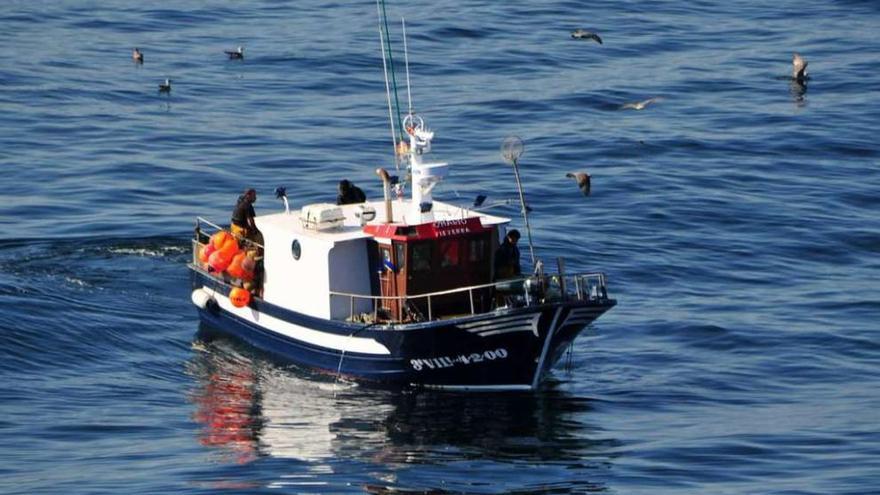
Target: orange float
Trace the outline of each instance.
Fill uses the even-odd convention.
[[[221,251],[215,251],[208,257],[208,264],[211,269],[216,272],[221,272],[225,270],[230,265],[232,258],[227,256]]]
[[[209,258],[213,253],[216,249],[213,244],[214,243],[209,242],[209,243],[203,246],[202,247],[199,253],[199,260],[203,263],[207,263]]]
[[[226,271],[231,276],[245,281],[249,281],[253,279],[253,270],[246,269],[247,254],[244,252],[238,252],[233,258]]]
[[[225,231],[221,230],[212,235],[210,239],[211,243],[215,249],[221,249],[230,239],[234,240],[233,236],[229,233]]]
[[[253,251],[248,251],[245,258],[242,261],[242,268],[246,271],[253,273],[256,268],[256,259],[255,261],[256,253]]]
[[[239,287],[235,287],[230,291],[229,298],[231,302],[234,306],[239,308],[247,306],[250,302],[251,296],[250,292],[244,289]]]

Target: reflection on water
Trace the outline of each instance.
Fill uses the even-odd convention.
[[[805,97],[807,89],[806,81],[799,81],[792,79],[789,86],[791,96],[793,99],[797,106],[803,106],[807,103],[805,101]]]
[[[296,369],[285,369],[252,354],[249,349],[222,338],[209,342],[195,341],[195,355],[187,368],[197,382],[191,399],[195,407],[194,418],[203,426],[198,441],[215,450],[223,461],[245,464],[265,458],[298,460],[332,470],[349,461],[366,472],[360,487],[369,491],[408,485],[398,476],[409,466],[455,464],[470,460],[491,459],[518,476],[516,465],[554,465],[571,469],[603,472],[609,468],[616,442],[603,437],[602,431],[589,425],[590,400],[573,398],[551,388],[538,394],[459,394],[418,391],[394,391],[337,382]],[[540,492],[544,483],[532,472],[530,481],[512,485],[516,487],[524,484]],[[602,489],[600,485],[579,476],[581,488]],[[435,489],[420,484],[419,489]],[[444,481],[447,490],[451,481]]]

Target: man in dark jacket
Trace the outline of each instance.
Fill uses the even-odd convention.
[[[521,275],[520,258],[520,252],[516,244],[520,238],[519,230],[513,229],[508,232],[500,246],[495,253],[494,268],[495,266],[495,278],[500,279],[509,278]]]
[[[254,189],[248,189],[239,197],[233,212],[231,220],[231,229],[233,234],[241,238],[246,238],[251,240],[255,240],[258,233],[255,222],[255,211],[253,205],[257,198],[256,193]]]
[[[340,180],[338,187],[337,205],[353,204],[358,203],[362,203],[366,201],[366,196],[362,190],[347,180]]]

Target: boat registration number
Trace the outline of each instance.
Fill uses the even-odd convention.
[[[468,365],[488,361],[493,361],[499,359],[504,359],[508,357],[507,349],[501,348],[493,350],[489,350],[479,353],[462,354],[454,356],[445,356],[429,358],[415,359],[410,359],[410,364],[415,371],[421,371],[427,369],[431,370],[438,369],[449,368],[460,365]]]

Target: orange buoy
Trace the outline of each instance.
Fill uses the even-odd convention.
[[[230,291],[229,298],[231,302],[234,306],[239,308],[247,306],[250,302],[251,296],[250,292],[244,289],[239,287],[235,287]]]
[[[199,260],[203,263],[207,263],[209,258],[213,253],[216,249],[213,244],[209,242],[209,243],[201,247],[199,254]]]
[[[242,261],[241,265],[244,270],[250,272],[254,272],[256,268],[256,259],[255,261],[256,253],[253,251],[248,251],[245,258]]]
[[[210,239],[212,244],[215,249],[220,249],[232,238],[231,234],[225,231],[221,230],[212,235]]]
[[[244,281],[249,281],[253,279],[253,270],[248,270],[245,266],[245,262],[248,258],[246,253],[240,251],[235,256],[225,271],[232,277],[240,279]]]
[[[237,242],[234,238],[230,237],[228,241],[219,248],[216,250],[224,254],[222,255],[230,260],[234,258],[239,251],[239,247]]]
[[[221,272],[225,270],[231,262],[232,258],[226,256],[224,252],[220,251],[214,251],[208,258],[208,264],[211,269],[217,272]]]

